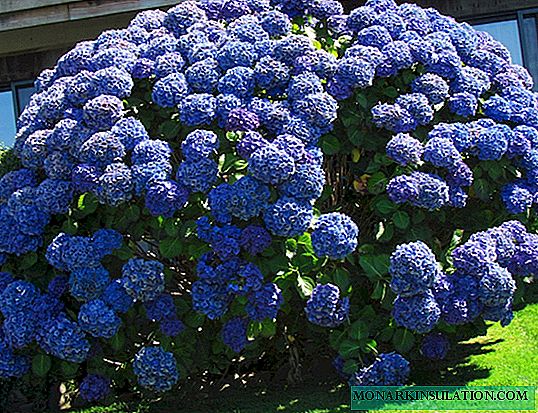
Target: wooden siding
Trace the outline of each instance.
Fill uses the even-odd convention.
[[[0,14],[7,13],[15,12],[23,10],[34,9],[45,7],[77,2],[82,0],[0,0]]]
[[[15,55],[25,53],[31,53],[39,51],[56,49],[66,47],[71,47],[76,43],[83,40],[89,40],[94,39],[102,32],[109,29],[126,27],[137,12],[119,14],[106,16],[86,20],[72,21],[42,26],[9,31],[0,33],[0,56]]]
[[[135,11],[153,8],[168,7],[178,3],[178,0],[101,0],[67,1],[51,1],[41,0],[36,2],[37,7],[31,8],[20,8],[16,10],[4,5],[4,12],[0,7],[0,33],[8,31],[59,23],[89,19],[110,15]],[[43,3],[42,7],[38,6]],[[16,4],[14,0],[12,4]]]
[[[533,8],[538,8],[538,0],[408,0],[407,2],[419,4],[424,7],[432,7],[438,9],[444,14],[450,15],[461,20],[488,16],[496,14],[509,13],[522,9]],[[342,0],[347,10],[350,10],[366,3],[362,0]],[[400,3],[406,2],[404,1],[397,1]]]

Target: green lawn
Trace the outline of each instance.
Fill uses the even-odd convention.
[[[450,359],[442,363],[420,363],[413,372],[413,379],[420,383],[454,385],[538,385],[538,303],[534,303],[517,312],[513,321],[508,327],[502,329],[498,323],[490,327],[486,336],[476,337],[471,340],[460,343],[452,350]],[[209,398],[189,402],[167,399],[150,406],[136,406],[119,404],[106,408],[96,408],[79,411],[82,413],[122,413],[126,412],[163,413],[267,413],[272,412],[295,413],[330,413],[349,412],[349,391],[346,386],[316,385],[309,388],[303,386],[282,391],[260,390],[253,392],[242,390],[225,390]]]

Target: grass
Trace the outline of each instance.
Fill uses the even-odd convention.
[[[451,358],[442,363],[419,363],[413,373],[413,380],[422,384],[467,385],[538,385],[538,302],[516,312],[513,322],[507,327],[503,328],[497,323],[490,327],[487,334],[458,344],[451,353]],[[205,399],[186,401],[179,401],[169,398],[150,406],[142,405],[117,404],[107,407],[98,407],[77,411],[81,413],[204,413],[208,412],[219,413],[332,413],[349,412],[349,389],[343,385],[337,386],[325,385],[302,386],[281,391],[273,390],[250,392],[228,389]]]

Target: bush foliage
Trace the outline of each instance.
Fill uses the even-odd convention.
[[[487,320],[510,324],[513,305],[535,273],[538,251],[532,210],[538,191],[538,98],[527,70],[512,63],[507,49],[492,38],[433,10],[387,0],[370,0],[347,15],[336,0],[188,0],[166,11],[141,11],[126,29],[105,31],[95,40],[79,43],[36,81],[37,91],[19,119],[14,153],[18,159],[0,179],[0,321],[0,378],[28,380],[30,376],[74,383],[83,399],[93,402],[107,398],[111,388],[162,392],[189,383],[210,383],[228,372],[278,366],[285,352],[296,369],[302,359],[330,355],[339,374],[353,384],[405,384],[415,357],[444,358],[453,333],[480,331]]]

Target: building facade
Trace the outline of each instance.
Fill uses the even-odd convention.
[[[0,0],[0,140],[8,145],[12,144],[16,128],[15,121],[34,91],[33,81],[42,70],[52,66],[61,55],[79,41],[96,38],[103,30],[125,27],[133,16],[139,11],[154,8],[168,8],[180,0]],[[487,31],[508,47],[512,54],[514,62],[527,66],[538,85],[538,0],[417,0],[413,2],[425,7],[435,7],[445,14],[451,15],[462,21],[467,21],[480,30]],[[343,0],[347,10],[363,4],[364,0]]]

